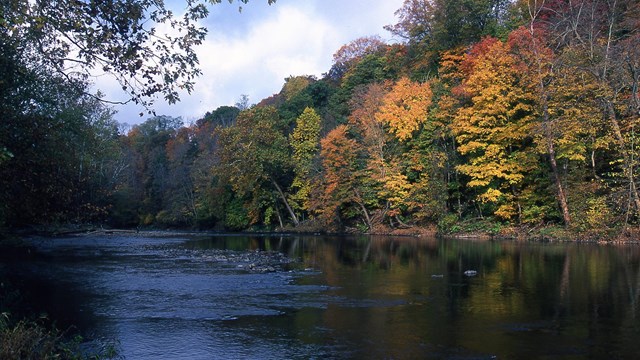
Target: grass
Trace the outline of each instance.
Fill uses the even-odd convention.
[[[36,316],[38,312],[26,305],[21,293],[0,273],[0,360],[22,360],[41,359],[46,360],[50,359],[61,360],[89,360],[114,359],[119,357],[115,346],[106,342],[85,341],[81,336],[74,334],[70,331],[59,331],[45,315]],[[30,256],[30,254],[25,255],[23,246],[18,246],[13,248],[12,256]],[[12,249],[5,245],[0,251]]]
[[[118,358],[116,346],[110,345],[102,346],[95,354],[82,349],[83,338],[78,335],[68,340],[64,333],[54,328],[50,329],[36,321],[23,319],[13,324],[8,313],[1,313],[0,318],[0,359],[7,360],[40,360],[57,359],[66,360],[89,360],[112,359]]]

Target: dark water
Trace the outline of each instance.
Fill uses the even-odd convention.
[[[100,236],[37,241],[41,255],[31,260],[0,263],[4,279],[21,288],[25,301],[57,321],[60,327],[70,326],[88,337],[116,342],[120,355],[127,359],[307,359],[311,358],[398,359],[430,358],[459,359],[527,359],[638,358],[640,354],[640,247],[443,240],[425,238],[265,237],[227,236],[189,238],[99,237]],[[466,276],[465,270],[476,270],[475,276]]]

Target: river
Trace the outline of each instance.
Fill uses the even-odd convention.
[[[401,359],[432,358],[436,359],[635,358],[640,354],[640,246],[622,246],[388,237],[272,236],[217,235],[154,237],[108,235],[32,240],[39,254],[28,260],[5,260],[0,265],[1,278],[19,288],[29,306],[44,312],[62,328],[70,328],[88,338],[115,343],[121,357],[128,359]]]

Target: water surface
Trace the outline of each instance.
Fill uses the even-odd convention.
[[[29,261],[11,261],[0,265],[4,278],[21,288],[24,298],[40,311],[45,311],[63,327],[72,326],[87,337],[115,341],[122,356],[128,359],[186,359],[251,358],[268,359],[349,358],[360,359],[379,358],[510,359],[533,358],[635,358],[640,352],[640,326],[638,304],[640,297],[640,248],[636,246],[603,246],[587,244],[554,244],[450,240],[427,238],[291,236],[218,236],[147,238],[140,236],[95,236],[35,241],[40,255]]]

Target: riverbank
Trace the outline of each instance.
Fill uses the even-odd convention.
[[[94,352],[83,347],[83,338],[79,336],[70,336],[51,325],[44,324],[45,320],[36,320],[25,317],[14,322],[14,317],[9,311],[0,313],[0,359],[7,360],[44,359],[118,359],[116,347],[110,344],[102,346]]]
[[[22,242],[15,242],[10,246],[0,243],[0,359],[7,360],[42,359],[115,359],[119,358],[115,344],[101,341],[87,341],[75,331],[74,327],[64,330],[57,328],[55,319],[51,319],[38,309],[31,308],[25,300],[24,295],[16,286],[16,280],[12,281],[3,267],[2,260],[19,261],[32,261],[36,253],[32,247],[26,245]]]
[[[253,229],[234,233],[274,235],[286,236],[310,234],[315,235],[375,235],[382,236],[435,237],[482,240],[528,241],[551,242],[583,242],[607,244],[640,244],[640,227],[613,228],[584,230],[570,229],[556,225],[530,226],[505,226],[489,221],[481,220],[456,222],[451,224],[426,226],[408,226],[400,228],[394,228],[380,224],[370,231],[365,232],[355,228],[348,228],[341,232],[328,232],[322,229],[307,226],[291,227],[269,231]],[[116,229],[100,226],[71,224],[69,225],[43,226],[34,227],[13,232],[0,237],[0,245],[18,256],[28,256],[30,250],[21,242],[20,238],[37,237],[45,237],[49,238],[73,236],[112,235],[142,236],[147,237],[186,236],[200,236],[229,234],[225,232],[196,229],[164,229],[156,228]]]

